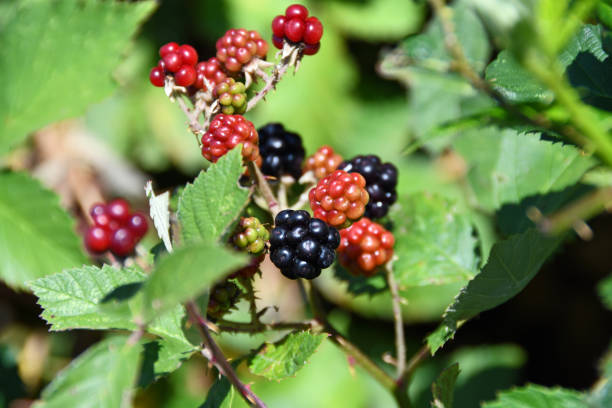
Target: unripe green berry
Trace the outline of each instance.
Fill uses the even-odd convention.
[[[243,106],[245,104],[246,100],[246,95],[244,94],[234,94],[231,99],[231,103],[234,107],[239,108]]]
[[[247,217],[246,218],[242,218],[239,224],[239,229],[235,234],[233,238],[234,243],[238,248],[242,249],[246,248],[249,253],[255,254],[263,251],[269,238],[269,232],[256,217]]]
[[[249,241],[245,234],[243,233],[238,233],[234,238],[234,242],[239,248],[243,248],[247,247],[248,244],[249,246]]]
[[[265,241],[260,238],[258,238],[248,246],[248,251],[252,253],[256,253],[260,252],[264,249],[265,245]]]

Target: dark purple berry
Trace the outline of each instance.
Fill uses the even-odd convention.
[[[301,176],[302,170],[302,164],[305,153],[300,136],[296,133],[290,132],[284,129],[283,125],[276,123],[272,123],[258,129],[260,154],[263,159],[261,169],[264,174],[278,178],[283,175],[287,174],[297,179]]]

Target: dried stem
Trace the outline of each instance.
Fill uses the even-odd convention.
[[[251,406],[262,408],[267,408],[261,399],[250,390],[250,388],[243,384],[217,344],[216,344],[209,331],[206,319],[202,316],[194,302],[190,301],[185,305],[190,318],[193,323],[198,329],[203,341],[204,346],[210,351],[209,360],[229,381],[240,393],[243,399]]]
[[[395,333],[397,369],[397,379],[402,378],[405,372],[406,362],[406,349],[404,331],[399,292],[398,287],[393,274],[393,261],[386,263],[385,269],[387,281],[392,297],[392,304],[395,327]]]

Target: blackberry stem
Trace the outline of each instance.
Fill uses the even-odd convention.
[[[398,290],[398,287],[393,274],[393,260],[385,265],[385,271],[388,284],[392,297],[392,306],[395,325],[397,371],[397,378],[399,379],[403,377],[406,370],[406,349],[403,322],[400,303],[401,301]]]

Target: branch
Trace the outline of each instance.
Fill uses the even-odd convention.
[[[210,351],[209,360],[229,381],[239,392],[248,405],[260,408],[267,408],[261,399],[250,390],[250,388],[243,384],[230,364],[225,357],[223,353],[215,342],[210,333],[208,328],[206,319],[200,314],[197,307],[193,301],[189,301],[186,305],[187,312],[193,324],[197,327],[206,348]]]
[[[248,168],[249,172],[255,183],[256,183],[261,194],[266,201],[269,210],[274,219],[281,210],[279,204],[263,174],[257,165],[253,162],[248,162]]]
[[[386,264],[385,269],[387,281],[392,297],[392,304],[395,326],[397,370],[397,377],[398,379],[402,378],[405,372],[406,362],[406,349],[404,331],[403,322],[400,303],[401,301],[398,291],[397,283],[394,278],[393,272],[392,261]]]
[[[218,326],[221,331],[225,331],[239,333],[257,333],[269,330],[279,331],[296,329],[297,330],[305,330],[314,329],[319,325],[317,321],[293,322],[283,322],[265,323],[261,322],[253,323],[249,323],[235,322],[223,320],[218,320]]]

